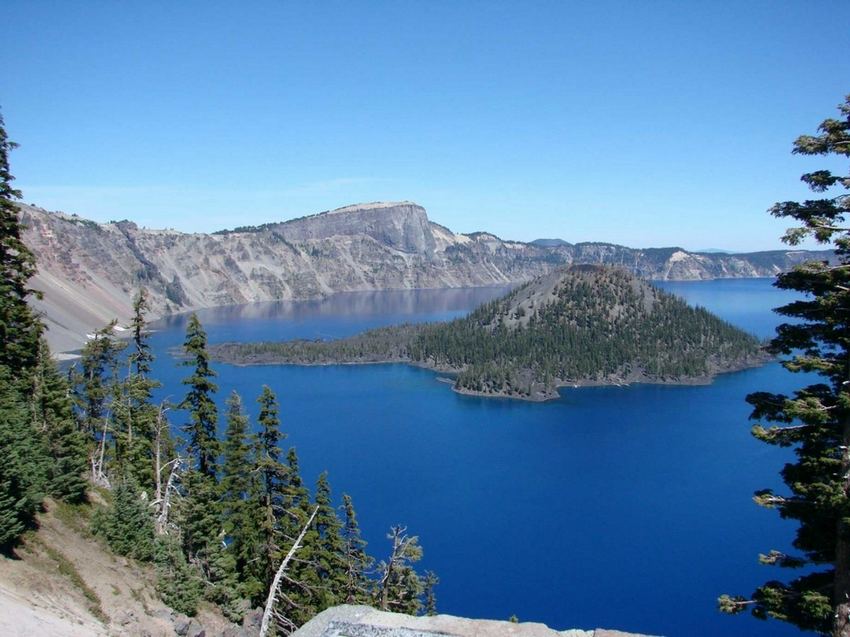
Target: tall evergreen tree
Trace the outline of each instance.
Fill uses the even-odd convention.
[[[257,554],[252,566],[257,578],[263,582],[263,590],[267,591],[273,579],[281,551],[281,538],[286,520],[281,521],[285,515],[284,510],[286,504],[289,467],[281,462],[279,444],[286,437],[280,430],[279,411],[275,395],[268,386],[264,386],[261,395],[258,399],[260,410],[258,418],[259,430],[256,440],[254,476],[256,480],[256,499],[251,500],[256,508],[255,519],[258,527],[259,543]]]
[[[243,412],[241,399],[235,390],[227,400],[227,426],[223,447],[223,460],[221,486],[222,527],[228,540],[228,551],[232,557],[233,568],[238,575],[241,595],[251,598],[261,597],[264,587],[264,581],[258,579],[251,565],[257,557],[261,529],[257,526],[255,495],[255,481],[252,472],[254,464],[248,433],[248,418]]]
[[[193,367],[193,373],[182,381],[184,385],[189,385],[189,390],[180,407],[189,411],[190,423],[184,426],[184,430],[189,435],[188,446],[189,453],[195,456],[197,467],[202,474],[212,477],[216,475],[218,448],[216,433],[218,416],[217,408],[212,396],[219,389],[212,380],[216,375],[215,371],[210,367],[207,349],[207,336],[196,314],[192,313],[189,319],[184,345],[184,351],[188,358],[183,364],[188,367]]]
[[[13,176],[10,171],[8,154],[18,145],[8,139],[2,115],[0,118],[0,364],[14,370],[30,370],[36,365],[38,346],[43,327],[27,303],[27,297],[34,292],[28,287],[29,279],[36,273],[35,257],[23,242],[18,210],[14,200],[20,199],[21,193],[12,187]]]
[[[47,344],[43,339],[40,343],[38,362],[33,374],[32,389],[30,401],[32,422],[36,431],[44,434],[52,463],[48,489],[53,496],[72,503],[79,503],[85,500],[87,485],[85,477],[89,452],[87,438],[78,427],[74,418],[69,386],[51,358]]]
[[[280,602],[278,608],[283,630],[287,634],[310,619],[315,613],[321,598],[318,579],[315,566],[315,558],[318,543],[315,525],[311,525],[305,534],[300,549],[294,556],[280,586]],[[304,484],[300,472],[299,460],[295,448],[290,448],[287,454],[287,479],[284,490],[283,514],[279,520],[281,535],[280,541],[284,555],[293,544],[312,513],[309,491]]]
[[[149,376],[154,357],[148,342],[149,333],[147,329],[146,314],[149,308],[146,289],[141,288],[133,300],[132,337],[131,350],[127,358],[126,375],[115,386],[115,399],[114,408],[116,456],[120,463],[122,472],[129,472],[142,485],[152,485],[155,479],[154,442],[156,425],[159,415],[159,409],[151,403],[153,390],[161,385]]]
[[[88,433],[95,435],[104,429],[104,421],[107,416],[107,407],[113,394],[113,385],[118,365],[118,354],[125,346],[114,337],[115,320],[94,333],[93,337],[88,340],[81,352],[81,373],[77,392],[78,402],[81,412],[81,424]]]
[[[318,509],[313,522],[315,533],[313,540],[312,572],[315,577],[319,593],[316,602],[319,611],[342,602],[345,596],[346,580],[344,554],[345,556],[345,545],[341,533],[342,525],[333,506],[327,472],[323,472],[318,478],[315,489],[314,504]]]
[[[133,317],[131,323],[133,338],[133,351],[129,357],[135,368],[136,374],[142,377],[147,377],[151,370],[151,365],[154,359],[148,339],[149,335],[147,328],[146,316],[150,308],[149,303],[149,296],[146,288],[141,287],[134,298],[133,303]]]
[[[372,558],[365,552],[366,541],[362,539],[355,511],[351,497],[343,493],[343,506],[345,518],[341,533],[343,544],[343,556],[345,581],[342,600],[347,604],[368,603],[369,599],[369,581],[368,574],[373,562]]]
[[[182,476],[182,484],[184,496],[176,513],[176,523],[180,530],[184,550],[189,559],[198,566],[204,576],[209,578],[213,569],[213,565],[221,540],[220,508],[218,486],[213,478],[195,469],[191,469]]]
[[[788,230],[783,240],[794,246],[808,237],[834,248],[838,264],[808,262],[777,278],[776,287],[803,293],[805,297],[776,310],[796,322],[780,325],[772,342],[773,350],[788,357],[782,364],[790,371],[819,374],[824,380],[796,391],[792,396],[762,392],[752,394],[746,399],[754,407],[752,418],[772,424],[753,426],[754,436],[770,445],[794,448],[797,460],[786,465],[781,473],[790,493],[784,495],[768,490],[757,492],[755,501],[762,506],[777,509],[781,517],[799,522],[794,545],[800,554],[790,555],[773,549],[760,557],[762,563],[794,569],[804,568],[804,573],[789,581],[770,580],[748,597],[720,597],[721,610],[736,613],[749,608],[756,617],[779,619],[819,634],[850,637],[850,311],[850,227],[846,224],[850,205],[850,175],[837,175],[828,170],[818,170],[801,176],[813,191],[821,193],[837,187],[837,196],[798,202],[776,203],[770,211],[776,217],[792,219],[797,225]],[[825,120],[819,127],[819,134],[799,136],[794,145],[794,154],[850,157],[850,95],[840,107],[841,118]]]

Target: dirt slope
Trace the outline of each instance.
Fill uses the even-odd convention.
[[[155,591],[153,571],[111,553],[89,533],[86,510],[48,501],[47,511],[39,517],[40,530],[28,534],[13,558],[0,557],[0,634],[9,637],[96,637],[118,635],[145,635],[156,637],[176,635],[175,620],[189,623],[189,619],[176,616],[159,600]],[[238,628],[207,608],[202,610],[194,621],[194,626],[206,628],[206,635],[238,635]]]

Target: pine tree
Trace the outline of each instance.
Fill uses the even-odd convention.
[[[263,583],[263,591],[267,591],[272,581],[280,556],[281,542],[283,530],[281,521],[285,515],[284,508],[286,504],[289,468],[280,461],[280,443],[286,436],[281,432],[276,398],[269,386],[264,386],[258,401],[260,408],[258,419],[260,429],[256,438],[255,465],[254,469],[256,497],[252,502],[256,508],[255,515],[255,523],[258,529],[259,543],[255,560],[251,566],[256,578]],[[260,595],[256,601],[261,604],[264,596]]]
[[[439,579],[434,572],[429,570],[424,573],[423,583],[425,598],[425,614],[428,616],[433,616],[437,615],[437,609],[436,594],[434,589],[439,582]]]
[[[220,507],[218,486],[213,478],[195,469],[191,469],[182,476],[183,490],[185,495],[175,516],[177,525],[180,529],[184,551],[191,561],[198,565],[204,577],[209,579],[213,569],[213,565],[221,540]]]
[[[4,511],[0,508],[0,517],[9,520],[9,529],[4,533],[16,537],[14,529],[30,528],[34,523],[34,516],[49,489],[51,465],[45,439],[32,425],[32,417],[24,396],[27,383],[25,379],[12,379],[5,367],[0,366],[0,448],[3,452],[3,461],[0,465],[0,483],[9,490],[7,494],[0,491],[0,507],[7,507]],[[16,519],[17,523],[10,522]],[[7,540],[6,547],[10,546]]]
[[[78,378],[77,400],[81,413],[81,423],[84,429],[92,435],[97,435],[104,427],[104,423],[107,418],[108,404],[113,394],[112,387],[118,362],[118,354],[125,346],[114,337],[114,327],[117,322],[113,321],[94,333],[93,337],[88,340],[81,352],[81,374]]]
[[[126,477],[118,482],[112,493],[112,505],[106,510],[100,512],[93,525],[95,532],[105,538],[110,547],[115,553],[144,561],[151,561],[154,556],[154,526],[147,502],[142,496],[139,486],[132,478]]]
[[[227,401],[227,426],[223,447],[223,461],[221,485],[221,501],[222,527],[228,540],[227,550],[231,557],[233,568],[239,583],[238,595],[256,599],[262,595],[264,582],[256,578],[250,566],[257,557],[260,540],[256,516],[256,504],[251,498],[256,495],[252,471],[255,462],[251,456],[252,448],[248,435],[248,418],[243,412],[240,396],[234,391]]]
[[[48,490],[55,497],[71,503],[80,503],[86,500],[87,482],[85,478],[89,452],[86,436],[80,431],[74,418],[69,386],[51,358],[47,344],[43,339],[40,343],[38,362],[34,371],[30,401],[33,426],[37,432],[42,432],[46,440],[49,454],[52,460]]]
[[[345,584],[343,590],[343,601],[347,604],[357,604],[370,602],[368,589],[369,581],[368,574],[374,560],[365,552],[366,542],[362,539],[354,507],[350,496],[343,493],[343,507],[345,514],[345,520],[340,533],[343,541],[343,553]]]
[[[323,472],[319,477],[316,484],[314,502],[317,512],[313,522],[315,533],[313,540],[312,572],[316,578],[318,594],[315,603],[319,612],[344,600],[346,584],[344,561],[345,547],[341,533],[342,525],[333,506],[327,472]]]
[[[419,545],[417,536],[408,536],[406,527],[394,526],[386,537],[391,540],[392,547],[389,559],[379,564],[378,569],[381,575],[377,590],[377,602],[381,610],[410,614],[417,614],[422,608],[420,597],[423,592],[423,584],[412,565],[422,558],[422,550]]]
[[[783,240],[794,246],[807,237],[834,247],[838,264],[811,261],[777,277],[778,288],[804,293],[805,297],[776,310],[796,322],[781,325],[771,344],[776,353],[790,357],[782,362],[789,371],[819,374],[824,380],[800,389],[791,396],[762,392],[752,394],[746,399],[754,407],[752,418],[774,424],[753,426],[753,434],[765,443],[794,449],[797,461],[786,465],[781,473],[790,493],[784,496],[768,490],[757,492],[755,499],[759,505],[777,509],[781,517],[799,522],[794,545],[800,554],[791,556],[773,549],[760,557],[762,563],[789,568],[804,568],[805,573],[787,582],[772,580],[757,589],[750,598],[723,596],[719,599],[721,611],[736,613],[749,608],[756,617],[781,619],[804,629],[838,637],[850,637],[850,417],[850,265],[850,228],[845,223],[850,207],[850,175],[841,176],[824,169],[805,174],[802,179],[814,192],[824,192],[836,186],[844,192],[834,197],[797,202],[776,203],[770,211],[776,217],[793,219],[798,225],[788,230]],[[841,119],[826,119],[815,136],[803,135],[794,143],[794,153],[808,155],[833,155],[850,158],[850,95],[840,107]]]
[[[16,544],[23,533],[34,522],[35,508],[31,500],[27,497],[24,486],[19,476],[15,474],[14,469],[4,464],[0,464],[0,553],[8,553]]]
[[[180,407],[190,411],[190,423],[183,428],[189,436],[188,447],[189,453],[195,456],[197,467],[202,474],[211,477],[215,477],[218,453],[216,432],[218,416],[217,408],[212,397],[219,387],[211,380],[217,374],[210,368],[206,334],[196,314],[190,316],[183,348],[188,358],[183,364],[188,367],[194,367],[192,375],[182,380],[183,384],[189,386],[189,390]]]
[[[34,293],[28,286],[29,279],[36,273],[35,257],[22,241],[18,209],[13,200],[21,198],[21,193],[10,185],[15,178],[11,175],[8,154],[18,145],[8,139],[2,115],[0,118],[0,365],[19,372],[32,369],[36,365],[39,340],[43,327],[27,303],[27,297]]]
[[[150,308],[148,291],[142,286],[133,299],[133,317],[131,323],[133,338],[133,351],[129,357],[135,368],[135,372],[138,376],[147,377],[151,370],[151,365],[154,359],[148,340],[149,334],[147,328],[146,316]]]
[[[133,300],[132,337],[131,351],[127,359],[127,374],[116,387],[115,416],[116,455],[120,461],[120,469],[131,474],[142,485],[153,485],[155,467],[153,446],[159,410],[151,401],[153,390],[160,386],[159,382],[149,377],[152,363],[154,359],[148,340],[146,314],[149,308],[146,289],[141,288]]]
[[[25,403],[21,397],[21,393],[12,381],[7,368],[0,366],[0,447],[3,451],[3,461],[0,465],[0,552],[8,552],[13,548],[24,531],[34,525],[37,506],[41,503],[46,477],[46,456],[39,445],[32,446],[33,438]]]
[[[157,538],[155,546],[154,557],[157,573],[157,590],[165,603],[177,612],[192,616],[197,613],[202,590],[202,584],[198,573],[192,566],[188,564],[179,544],[172,538],[166,536]]]

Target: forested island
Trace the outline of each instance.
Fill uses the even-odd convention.
[[[709,382],[713,375],[763,364],[768,358],[758,339],[711,314],[653,286],[622,269],[604,266],[584,265],[560,269],[529,282],[497,300],[482,305],[467,316],[446,323],[408,324],[375,329],[345,339],[221,344],[210,347],[215,360],[238,365],[275,364],[319,365],[326,364],[410,363],[454,375],[454,389],[461,393],[535,400],[558,398],[558,386],[645,383],[691,384]]]

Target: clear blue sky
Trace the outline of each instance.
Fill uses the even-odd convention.
[[[770,219],[765,209],[777,200],[807,197],[799,174],[824,162],[790,155],[792,140],[814,129],[850,91],[850,2],[625,1],[621,2],[156,2],[5,0],[0,56],[5,70],[0,102],[10,137],[21,144],[10,160],[25,201],[99,220],[129,218],[143,225],[201,231],[286,219],[362,201],[410,199],[427,207],[431,219],[462,232],[486,229],[506,238],[560,237],[570,241],[603,240],[639,247],[677,245],[689,248],[766,249],[775,247],[786,223]]]

